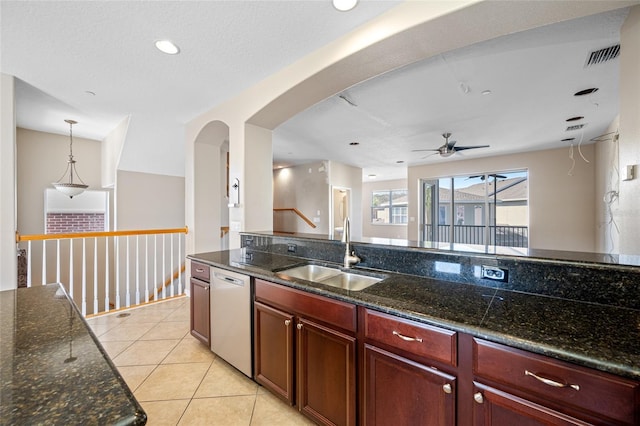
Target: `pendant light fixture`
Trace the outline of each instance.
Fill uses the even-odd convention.
[[[73,156],[72,147],[73,142],[72,129],[73,125],[78,123],[76,121],[68,119],[65,122],[69,124],[70,128],[70,149],[69,158],[66,170],[60,179],[56,182],[52,184],[57,190],[71,198],[82,193],[83,191],[89,187],[79,178],[75,169],[75,161]],[[79,183],[74,183],[74,175],[81,182]],[[68,173],[69,176],[66,183],[64,180]]]

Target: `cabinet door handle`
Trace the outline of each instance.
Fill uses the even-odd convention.
[[[477,403],[482,404],[484,401],[483,396],[481,392],[478,392],[473,395],[474,399]]]
[[[560,388],[564,388],[569,387],[577,391],[580,391],[580,386],[576,384],[567,384],[558,382],[538,375],[527,370],[525,370],[524,375],[526,376],[530,376],[545,384],[549,386]]]
[[[209,286],[204,286],[204,290],[207,291],[209,291]]]
[[[394,330],[392,333],[394,335],[405,341],[410,341],[410,342],[414,341],[419,342],[423,342],[423,339],[419,337],[412,337],[406,336]]]
[[[446,394],[450,394],[452,393],[452,389],[451,384],[448,383],[443,385],[443,389]]]
[[[285,326],[289,326],[291,324],[291,320],[287,319],[284,321]]]
[[[199,273],[203,273],[205,270],[201,268],[196,268],[195,271]]]
[[[303,328],[303,324],[302,323],[298,323],[297,325],[297,329],[300,330]]]

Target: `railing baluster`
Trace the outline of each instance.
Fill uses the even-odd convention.
[[[82,281],[81,279],[82,285],[82,293],[81,291],[82,297],[82,315],[86,317],[86,307],[87,303],[86,298],[86,240],[84,237],[82,240]]]
[[[186,233],[187,229],[178,229],[102,232],[92,232],[73,234],[38,235],[18,236],[18,248],[26,241],[27,287],[32,285],[34,267],[32,241],[42,240],[41,278],[42,286],[54,280],[48,276],[48,240],[56,240],[55,253],[56,271],[51,271],[55,276],[57,281],[67,286],[67,292],[71,298],[75,299],[75,283],[76,277],[75,264],[81,262],[78,295],[77,301],[83,316],[111,311],[111,279],[115,273],[115,308],[119,309],[148,302],[153,299],[160,300],[185,294],[182,277],[183,259],[185,239],[180,234]],[[87,265],[91,260],[87,250],[92,250],[87,245],[87,238],[93,238],[93,265]],[[131,252],[131,235],[136,235],[135,258]],[[125,251],[120,252],[121,241],[120,236],[127,236]],[[75,243],[82,238],[81,253],[77,253]],[[98,256],[103,244],[100,238],[104,238],[104,258]],[[135,273],[135,301],[133,294],[132,272]],[[104,308],[100,308],[102,291],[104,291]],[[141,264],[140,250],[144,250],[144,265]],[[111,260],[115,256],[114,273],[111,272]],[[125,268],[121,271],[121,257],[125,257]],[[144,248],[140,243],[140,235],[145,235]],[[101,267],[105,268],[104,274],[101,280],[99,272]],[[162,234],[162,244],[159,248],[158,234]],[[64,240],[68,240],[69,248],[64,250]],[[153,260],[149,259],[151,248],[154,252]],[[91,266],[93,269],[93,277],[89,276]],[[135,261],[135,272],[130,263]],[[63,268],[68,268],[66,277]],[[143,272],[140,268],[144,268],[144,277],[140,276]],[[93,288],[88,288],[93,280]],[[165,234],[169,234],[169,243]],[[162,255],[161,264],[158,255]],[[153,267],[153,276],[149,269]],[[113,243],[108,242],[113,236]],[[151,234],[154,238],[150,244]],[[144,298],[140,295],[144,290]],[[88,292],[93,290],[93,296]],[[171,286],[170,291],[165,288]]]
[[[74,287],[74,279],[73,260],[74,256],[73,255],[73,240],[69,239],[70,244],[69,261],[69,284],[68,282],[69,295],[73,301]]]
[[[61,272],[60,245],[60,240],[59,238],[56,242],[56,263],[57,267],[56,278],[56,282],[61,282]]]
[[[94,290],[93,311],[92,313],[94,314],[98,313],[99,308],[98,307],[98,240],[97,236],[94,240],[94,249],[93,270],[94,272],[93,277],[94,287],[93,285]]]
[[[181,264],[182,254],[181,256],[182,250],[181,251],[182,245],[182,240],[183,240],[180,234],[178,234],[178,260],[177,264],[178,276],[178,294],[183,294],[182,287],[182,279]]]
[[[125,306],[130,308],[130,268],[129,270],[130,263],[129,259],[130,254],[129,249],[129,236],[126,236],[126,250],[125,267],[126,271],[125,280],[126,289],[125,300]]]
[[[163,233],[162,238],[162,282],[160,284],[162,287],[162,299],[165,299],[166,295],[165,286],[164,285],[164,279],[166,271],[165,263],[166,253],[165,240],[165,236]]]
[[[136,287],[136,304],[140,304],[140,296],[139,275],[139,238],[136,234],[136,268],[135,266],[136,274],[136,281],[135,279]]]
[[[148,286],[149,276],[149,272],[148,267],[149,269],[148,260],[148,235],[145,235],[145,303],[149,303],[149,291]]]
[[[116,288],[115,287],[116,295],[115,308],[118,309],[120,308],[120,256],[119,254],[120,240],[118,237],[114,237],[115,253],[115,274],[116,280],[115,284]]]
[[[104,311],[109,313],[110,307],[110,264],[109,260],[110,256],[109,245],[109,236],[105,240],[105,300]],[[114,235],[114,240],[116,238]]]
[[[157,277],[157,235],[158,234],[154,235],[154,286],[153,284],[154,290],[154,300],[156,297],[158,292],[157,291],[158,280]]]
[[[46,255],[46,240],[42,240],[42,269],[41,284],[44,285],[46,284],[46,268],[47,270],[46,260],[47,256]]]
[[[174,242],[173,234],[169,234],[170,242],[170,266],[169,271],[170,289],[170,293],[172,298],[174,296],[174,292],[173,273],[172,273],[174,254],[174,247],[173,240]]]
[[[27,248],[27,287],[31,287],[32,283],[31,276],[32,278],[32,252],[31,241],[28,241]]]

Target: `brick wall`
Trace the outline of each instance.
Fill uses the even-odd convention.
[[[103,231],[105,230],[105,220],[104,213],[47,213],[46,234],[71,233]]]

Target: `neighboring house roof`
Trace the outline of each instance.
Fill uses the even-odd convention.
[[[519,177],[515,178],[510,178],[502,180],[498,180],[497,185],[497,191],[496,195],[498,200],[503,202],[507,201],[526,200],[528,197],[528,179],[525,177]],[[463,201],[468,199],[464,197],[458,197],[458,193],[465,193],[469,195],[478,197],[482,200],[484,200],[485,190],[485,183],[482,182],[456,191],[456,199]],[[492,181],[488,183],[488,195],[492,200],[494,196],[494,192],[493,188],[494,182]],[[442,193],[443,188],[439,189]],[[443,198],[441,195],[441,201]]]

